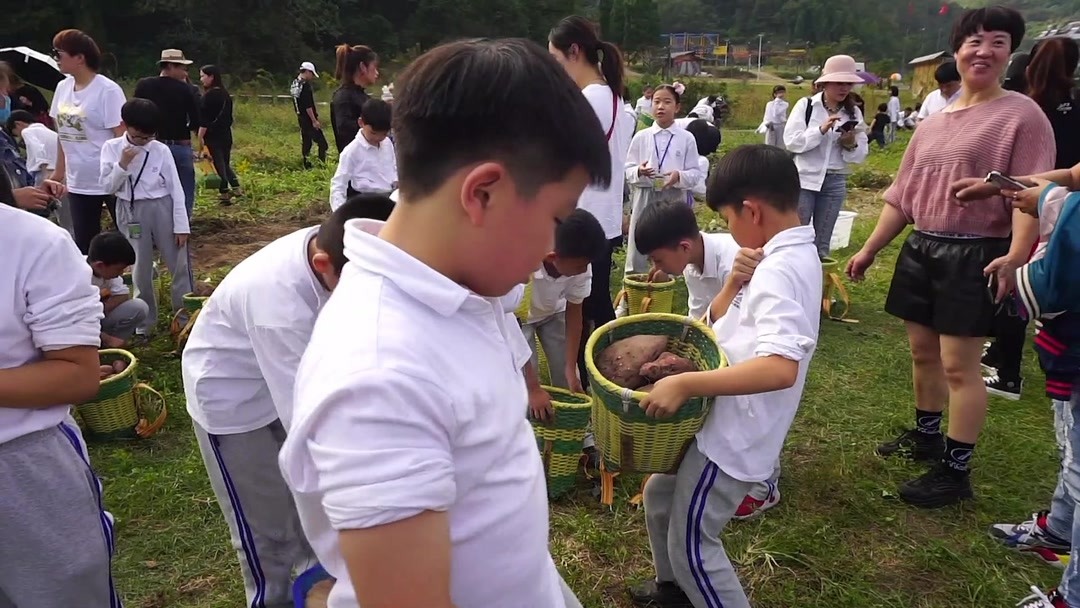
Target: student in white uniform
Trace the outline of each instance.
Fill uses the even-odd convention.
[[[949,61],[943,63],[936,68],[934,76],[939,87],[928,94],[920,107],[917,117],[917,122],[920,123],[928,117],[941,111],[956,100],[959,96],[961,87],[961,79],[955,61]]]
[[[773,89],[773,99],[766,104],[763,120],[757,132],[764,134],[766,144],[778,147],[784,148],[784,131],[787,121],[787,112],[790,104],[786,99],[786,86],[777,84]]]
[[[7,304],[0,309],[0,525],[0,605],[15,607],[66,608],[77,606],[118,608],[121,602],[113,586],[110,563],[113,550],[112,522],[103,512],[101,488],[85,454],[79,429],[70,423],[69,406],[95,397],[99,388],[98,352],[102,313],[98,290],[91,285],[91,271],[68,233],[41,217],[0,203],[0,300]]]
[[[532,276],[531,300],[528,315],[522,326],[524,336],[532,350],[531,366],[535,369],[538,364],[537,340],[543,349],[549,366],[551,385],[583,393],[577,365],[577,358],[583,333],[583,303],[590,293],[592,284],[592,271],[590,263],[606,246],[604,231],[598,220],[584,209],[577,209],[555,227],[554,249],[543,260]],[[551,412],[547,411],[532,411],[534,417],[543,420],[549,419]]]
[[[26,163],[27,169],[33,177],[35,185],[40,185],[56,169],[56,159],[58,151],[58,137],[56,133],[40,122],[31,114],[24,110],[15,110],[8,118],[6,125],[8,133],[21,139],[26,149]]]
[[[120,277],[126,269],[135,263],[136,255],[130,243],[119,232],[111,231],[98,234],[91,241],[88,255],[86,259],[92,270],[92,283],[99,292],[104,311],[104,317],[101,323],[101,345],[107,348],[123,348],[137,328],[142,327],[149,313],[149,308],[143,300],[136,298],[131,298],[130,291]]]
[[[385,101],[378,99],[368,99],[362,107],[359,120],[360,130],[356,138],[343,149],[340,155],[337,168],[330,187],[330,206],[332,210],[338,209],[348,198],[360,193],[368,193],[385,195],[396,189],[398,179],[394,143],[388,137],[391,127],[391,105]]]
[[[646,85],[643,90],[643,95],[636,101],[635,113],[637,117],[641,118],[648,117],[650,120],[652,117],[652,97],[654,90],[652,86]]]
[[[318,314],[332,292],[347,261],[343,251],[344,223],[360,217],[386,218],[394,205],[386,197],[363,195],[348,200],[320,226],[304,228],[276,240],[237,265],[218,286],[201,311],[183,352],[182,373],[188,411],[212,486],[236,547],[249,606],[292,607],[291,587],[293,571],[301,572],[313,564],[313,553],[303,534],[293,499],[282,478],[276,460],[292,417],[294,378]]]
[[[187,242],[190,232],[183,188],[179,178],[173,155],[168,146],[155,139],[159,115],[156,106],[149,100],[137,98],[124,104],[121,112],[126,133],[105,143],[101,151],[101,168],[102,184],[111,193],[116,195],[116,216],[118,229],[128,240],[136,252],[133,280],[136,296],[146,302],[150,312],[145,323],[136,333],[150,336],[158,319],[158,305],[154,282],[153,259],[155,248],[171,275],[171,311],[182,308],[184,295],[192,292],[194,283],[189,263]]]
[[[694,196],[705,198],[706,190],[706,180],[710,167],[709,157],[717,151],[722,139],[720,131],[717,127],[703,119],[695,119],[684,127],[695,139],[698,155],[698,168],[702,176],[691,190],[687,191],[687,204],[692,207],[695,201]]]
[[[549,554],[548,507],[542,461],[526,416],[526,387],[521,371],[531,354],[518,327],[507,315],[499,298],[527,279],[552,248],[555,226],[572,212],[586,185],[607,186],[612,176],[605,134],[580,90],[548,53],[533,43],[519,40],[467,40],[439,46],[415,60],[395,82],[395,124],[400,178],[400,200],[387,222],[353,221],[345,229],[347,264],[334,295],[320,315],[297,376],[294,418],[279,461],[294,493],[306,533],[323,567],[337,579],[328,603],[335,608],[374,606],[579,608]]]
[[[657,578],[631,592],[636,605],[748,608],[750,604],[719,537],[755,483],[770,479],[801,398],[805,377],[818,335],[822,276],[812,227],[800,225],[797,207],[800,186],[797,170],[786,151],[762,144],[740,147],[722,158],[709,182],[708,205],[724,215],[739,246],[763,250],[764,256],[750,280],[744,273],[732,272],[712,306],[711,317],[718,319],[713,329],[732,366],[717,370],[685,373],[661,379],[640,404],[649,416],[670,417],[691,396],[717,397],[713,407],[675,475],[652,475],[644,488],[644,508]]]
[[[890,86],[890,96],[888,100],[886,113],[889,115],[890,123],[886,130],[886,144],[895,141],[899,127],[901,115],[901,106],[899,90],[897,86]]]
[[[685,129],[674,126],[674,118],[679,108],[680,96],[671,85],[661,85],[654,91],[653,104],[655,120],[653,125],[636,133],[631,143],[627,157],[625,176],[631,187],[631,216],[625,268],[625,273],[642,273],[648,270],[647,261],[644,254],[637,250],[634,236],[637,217],[646,206],[662,200],[687,201],[687,195],[705,176],[698,163],[697,143],[692,134]]]

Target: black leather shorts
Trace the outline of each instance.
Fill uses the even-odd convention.
[[[929,327],[939,334],[964,337],[981,337],[990,335],[997,306],[988,292],[988,280],[982,271],[991,261],[1006,254],[1010,245],[1010,238],[952,238],[913,231],[905,242],[898,257],[885,305],[886,312],[901,319]]]

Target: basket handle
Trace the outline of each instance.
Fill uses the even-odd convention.
[[[157,432],[163,425],[167,416],[167,411],[166,400],[162,394],[147,384],[143,383],[138,383],[132,388],[136,393],[136,406],[140,416],[139,421],[135,428],[136,434],[141,438],[148,438]],[[160,405],[160,410],[152,421],[148,421],[149,419],[147,408],[143,406],[143,401],[140,391],[147,392],[153,397],[157,399]]]
[[[551,460],[554,448],[553,441],[551,440],[545,439],[542,453],[543,469],[546,477],[548,476],[550,468]]]
[[[822,306],[824,314],[831,320],[848,323],[859,323],[858,320],[846,318],[850,308],[850,298],[838,273],[834,272],[829,272],[824,275],[825,283],[822,300]],[[842,304],[842,309],[839,315],[832,314],[832,304],[831,300],[834,290],[840,303]]]
[[[641,313],[648,313],[652,303],[652,299],[651,295],[647,295],[642,298],[642,302],[641,304],[642,308]],[[651,294],[651,290],[649,293]]]
[[[619,291],[612,306],[617,310],[625,300],[627,296],[627,292],[626,292],[625,288]]]

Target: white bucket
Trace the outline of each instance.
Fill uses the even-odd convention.
[[[850,243],[850,239],[853,223],[858,213],[851,211],[844,211],[840,211],[830,239],[830,251],[841,249],[848,247]]]

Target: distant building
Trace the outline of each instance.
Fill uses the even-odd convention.
[[[702,71],[702,58],[696,51],[684,51],[683,52],[671,53],[670,58],[673,74],[680,76],[698,76]]]
[[[927,94],[938,86],[934,74],[938,66],[947,61],[951,60],[951,55],[944,50],[936,53],[916,58],[910,61],[909,65],[913,67],[910,83],[912,93],[915,98],[919,100],[923,99]]]

